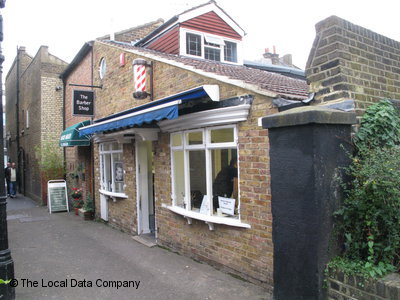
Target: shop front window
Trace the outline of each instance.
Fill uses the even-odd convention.
[[[173,201],[173,206],[183,208],[186,210],[212,216],[238,218],[239,214],[238,180],[236,130],[236,126],[225,126],[173,133],[171,135]]]
[[[123,156],[123,152],[122,145],[115,142],[113,143],[106,143],[100,144],[100,155],[101,189],[104,191],[115,193],[124,193],[124,173]]]

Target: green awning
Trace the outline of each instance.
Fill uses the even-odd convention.
[[[89,146],[90,144],[90,137],[89,135],[79,136],[79,128],[85,126],[90,125],[90,120],[85,120],[87,121],[80,122],[69,127],[64,130],[61,135],[59,143],[60,147],[84,146]]]

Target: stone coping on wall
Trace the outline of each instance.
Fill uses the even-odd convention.
[[[361,299],[370,300],[368,299],[381,300],[385,299],[396,300],[400,300],[400,274],[396,273],[389,274],[381,279],[365,279],[359,276],[347,275],[340,271],[331,272],[327,280],[328,284],[328,300]]]
[[[311,124],[315,123],[320,124],[356,124],[356,116],[354,112],[344,112],[339,110],[327,108],[322,106],[305,106],[295,108],[265,117],[261,119],[263,129],[264,128],[273,128]]]

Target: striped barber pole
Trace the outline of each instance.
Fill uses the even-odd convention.
[[[147,76],[146,71],[146,67],[148,64],[145,60],[141,59],[135,59],[133,62],[133,67],[135,91],[132,96],[137,99],[144,99],[149,95],[150,95],[146,90],[146,80]]]
[[[135,91],[138,92],[145,92],[146,90],[146,69],[145,65],[141,65],[137,64],[139,65],[134,65],[134,73],[135,87]]]

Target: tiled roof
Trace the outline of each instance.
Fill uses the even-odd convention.
[[[281,97],[296,100],[302,100],[308,98],[308,86],[305,80],[292,78],[275,73],[246,67],[239,65],[234,65],[201,59],[197,59],[181,56],[168,54],[148,49],[133,46],[129,44],[112,41],[103,41],[101,42],[135,52],[144,56],[150,56],[152,58],[170,61],[172,63],[177,63],[181,66],[185,66],[190,68],[194,71],[201,71],[202,75],[210,74],[211,77],[218,76],[218,79],[223,78],[229,79],[229,83],[238,85],[240,83],[240,87],[251,89],[257,92],[267,94],[272,97]]]
[[[162,19],[158,19],[158,20],[145,24],[124,30],[117,32],[114,33],[115,37],[113,38],[117,41],[125,42],[128,43],[139,40],[143,38],[150,33],[161,26],[164,22]],[[110,39],[110,35],[105,35],[105,36],[97,38],[99,40],[108,40]]]

